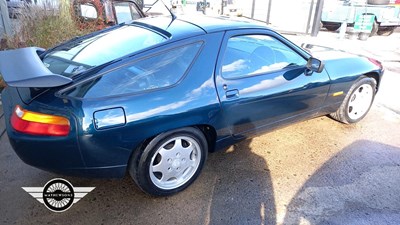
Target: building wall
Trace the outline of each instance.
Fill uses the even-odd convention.
[[[280,31],[288,32],[301,33],[310,33],[312,25],[312,20],[314,16],[315,8],[317,0],[254,0],[254,9],[253,6],[253,0],[236,0],[235,4],[237,4],[241,7],[243,12],[243,16],[266,22],[268,21],[270,23],[268,25]],[[269,5],[271,7],[269,10]]]

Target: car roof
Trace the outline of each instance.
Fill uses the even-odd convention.
[[[265,28],[267,27],[264,24],[251,20],[243,18],[221,17],[223,16],[218,17],[200,16],[192,17],[194,16],[185,16],[187,17],[177,18],[202,28],[205,32],[209,33],[228,30],[237,29]]]
[[[178,39],[195,36],[203,34],[217,32],[222,31],[242,29],[269,29],[263,24],[248,20],[242,19],[235,19],[228,17],[213,17],[197,15],[198,16],[180,16],[173,20],[169,17],[165,16],[153,17],[140,19],[132,22],[132,24],[137,25],[144,26],[161,33],[167,36],[171,39]]]

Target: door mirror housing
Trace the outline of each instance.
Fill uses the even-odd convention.
[[[324,63],[320,60],[312,57],[308,59],[307,64],[307,69],[313,72],[320,73],[322,72],[324,68]]]

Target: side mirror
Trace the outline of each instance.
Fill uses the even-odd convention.
[[[324,67],[324,65],[322,61],[318,59],[312,57],[308,59],[307,64],[307,69],[312,72],[321,73],[323,71]]]

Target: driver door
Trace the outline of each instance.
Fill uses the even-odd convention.
[[[216,73],[216,84],[225,120],[234,136],[241,138],[279,126],[315,115],[325,99],[329,89],[330,78],[324,70],[320,73],[306,73],[306,65],[309,55],[275,33],[265,31],[251,30],[244,33],[239,31],[227,32],[222,45]]]

